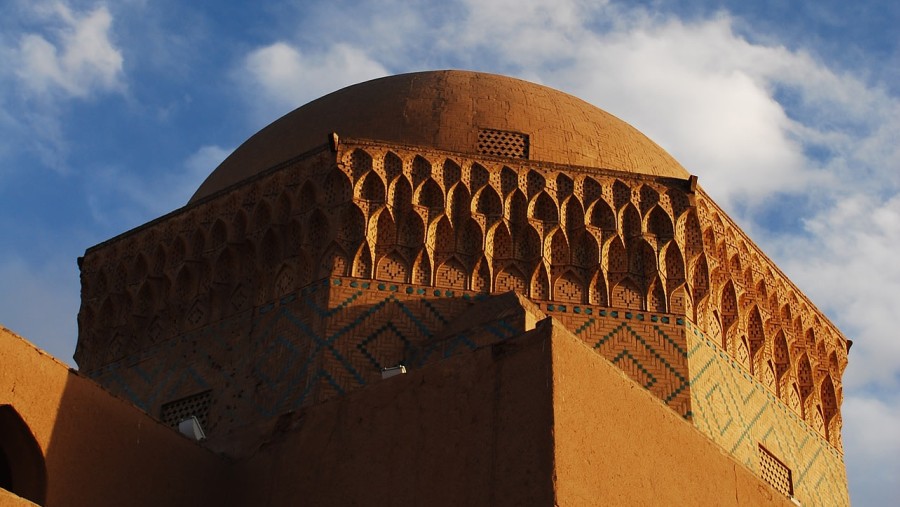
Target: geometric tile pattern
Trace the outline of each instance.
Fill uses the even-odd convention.
[[[457,318],[488,295],[410,285],[335,277],[318,282],[273,301],[147,349],[90,373],[97,381],[151,414],[157,414],[163,404],[212,389],[208,420],[204,427],[208,435],[225,434],[248,423],[317,403],[380,380],[382,368],[402,364],[410,369],[515,336],[525,329],[524,314],[503,313],[502,317],[490,316],[450,334],[444,334]],[[559,319],[588,344],[684,416],[690,412],[685,345],[681,342],[683,321],[672,316],[619,311],[585,305],[540,304],[541,310]]]
[[[687,353],[683,330],[684,320],[671,315],[655,314],[598,307],[550,304],[541,306],[547,314],[560,320],[582,340],[662,400],[677,413],[686,418],[690,416],[690,386],[688,378]]]
[[[688,321],[685,328],[690,374],[690,386],[693,424],[760,477],[769,477],[771,470],[762,468],[761,449],[777,457],[783,466],[790,470],[794,495],[803,505],[823,505],[844,506],[850,503],[842,454],[818,433],[808,426],[796,413],[780,400],[766,387],[694,325]]]
[[[202,391],[209,399],[208,421],[204,426],[207,434],[226,433],[241,426],[324,400],[381,379],[381,368],[402,364],[411,368],[519,334],[524,326],[511,318],[497,319],[450,336],[438,337],[451,321],[485,295],[385,284],[363,280],[340,278],[319,282],[243,313],[164,342],[88,373],[93,379],[150,414],[160,414],[160,407]]]

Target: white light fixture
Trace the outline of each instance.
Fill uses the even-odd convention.
[[[199,421],[195,416],[190,416],[182,420],[178,424],[178,429],[180,433],[196,441],[200,441],[206,438],[205,434]]]
[[[406,369],[404,365],[393,366],[395,367],[385,368],[381,369],[382,379],[386,379],[394,376],[406,373]]]

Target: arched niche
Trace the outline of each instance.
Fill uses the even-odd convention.
[[[43,455],[40,447],[25,422],[14,408],[9,405],[0,405],[0,487],[32,502],[41,505],[45,502],[46,490],[46,469]]]

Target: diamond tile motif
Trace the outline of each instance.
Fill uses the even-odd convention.
[[[842,454],[826,440],[812,429],[758,380],[751,376],[692,324],[687,323],[686,334],[689,352],[691,406],[694,425],[781,492],[787,488],[784,468],[789,472],[793,493],[803,505],[849,505]],[[761,448],[776,458],[782,469],[774,469],[771,460],[761,459]]]

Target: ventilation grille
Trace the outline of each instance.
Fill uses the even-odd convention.
[[[529,159],[529,140],[528,135],[513,132],[489,129],[480,129],[478,136],[478,152],[481,154],[512,158]]]
[[[179,422],[191,416],[196,417],[204,429],[208,428],[207,422],[209,410],[212,400],[211,391],[206,391],[164,404],[161,409],[161,420],[166,424],[176,428]]]
[[[786,496],[791,497],[793,493],[791,470],[760,444],[759,448],[761,477],[774,488]]]

